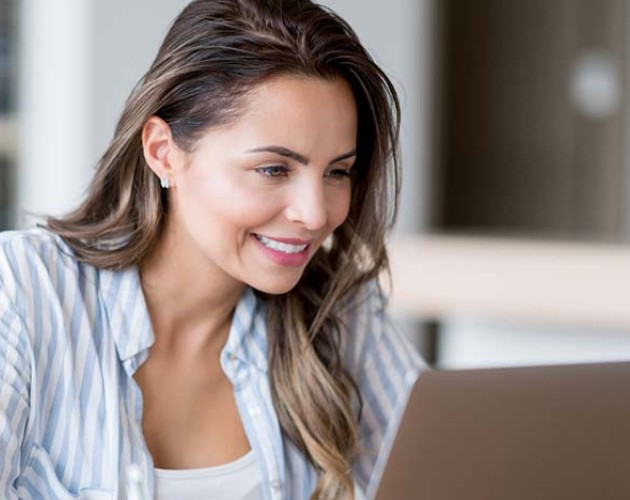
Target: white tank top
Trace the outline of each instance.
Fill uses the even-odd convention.
[[[246,455],[232,462],[218,466],[194,469],[155,469],[155,500],[200,500],[204,499],[221,500],[262,500],[262,475],[260,466],[252,449]]]

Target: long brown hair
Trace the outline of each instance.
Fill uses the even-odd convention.
[[[357,447],[360,395],[356,385],[341,363],[340,340],[347,333],[339,304],[348,303],[356,289],[388,268],[385,239],[395,220],[400,182],[397,155],[400,107],[392,83],[367,53],[348,24],[327,9],[309,0],[194,0],[180,13],[169,31],[152,66],[131,92],[110,145],[100,160],[85,200],[75,211],[62,218],[48,218],[47,226],[67,241],[79,259],[101,268],[120,269],[141,264],[155,246],[168,210],[166,196],[143,158],[141,131],[148,118],[154,114],[167,122],[178,147],[189,152],[207,129],[237,119],[246,92],[271,77],[285,74],[328,79],[343,77],[351,86],[358,107],[357,156],[349,217],[333,234],[332,245],[318,249],[295,288],[283,295],[259,294],[266,303],[269,344],[269,373],[274,403],[283,431],[319,472],[319,481],[311,498],[353,498],[353,482],[349,472]]]

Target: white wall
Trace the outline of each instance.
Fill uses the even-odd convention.
[[[46,214],[57,214],[65,211],[79,200],[88,178],[88,167],[91,163],[92,153],[88,123],[91,117],[93,94],[92,75],[87,69],[92,55],[90,49],[91,3],[84,0],[22,0],[20,5],[19,92],[18,115],[19,125],[17,212],[19,225],[28,224],[22,212],[29,211]]]
[[[184,0],[109,0],[105,2],[94,0],[23,0],[20,6],[20,67],[18,188],[16,208],[19,226],[29,226],[34,220],[25,213],[48,214],[61,214],[76,206],[84,193],[98,158],[107,145],[126,98],[134,84],[148,67],[170,22],[188,1]]]
[[[90,127],[93,132],[93,146],[95,154],[102,153],[110,140],[125,101],[134,85],[148,69],[156,54],[160,44],[175,17],[189,1],[187,0],[113,0],[101,1],[91,0],[94,4],[95,29],[93,35],[93,44],[94,61],[91,69],[94,75],[94,94],[96,98]]]

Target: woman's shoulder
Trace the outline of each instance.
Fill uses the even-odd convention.
[[[381,315],[385,313],[387,308],[388,298],[387,294],[380,283],[377,279],[372,279],[354,287],[346,296],[337,303],[336,310],[343,323],[345,328],[350,329],[356,333],[372,333],[378,335],[382,332],[370,328],[376,320],[380,319]]]
[[[340,313],[343,328],[341,338],[342,353],[347,367],[355,376],[359,376],[369,370],[381,371],[386,368],[403,372],[410,370],[415,371],[421,368],[424,364],[408,336],[396,323],[391,317],[388,311],[388,294],[377,280],[371,280],[359,286],[344,303]],[[392,366],[385,362],[389,359],[396,359]]]
[[[43,227],[37,227],[25,230],[6,231],[0,233],[0,285],[4,290],[15,293],[19,290],[29,286],[38,286],[44,283],[54,282],[66,279],[71,275],[76,276],[80,274],[82,266],[77,260],[72,250],[61,237]]]
[[[378,281],[374,280],[361,285],[352,295],[345,310],[342,338],[345,342],[344,356],[347,369],[357,386],[362,402],[362,417],[359,422],[359,440],[364,451],[357,457],[353,466],[358,483],[370,499],[380,478],[382,464],[387,457],[412,386],[421,371],[427,368],[411,340],[390,316],[387,309],[388,294]]]
[[[340,343],[347,365],[354,372],[365,358],[367,352],[375,348],[380,343],[383,336],[389,334],[387,311],[388,297],[378,280],[374,279],[357,286],[338,303],[337,312],[341,322],[342,329]]]
[[[65,258],[74,258],[74,254],[70,248],[61,237],[44,227],[38,227],[22,230],[13,230],[0,232],[0,250],[5,259],[15,260],[37,255],[44,256],[58,255]]]

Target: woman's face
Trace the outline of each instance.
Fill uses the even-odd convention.
[[[246,99],[245,111],[234,123],[209,130],[198,142],[193,152],[174,163],[170,179],[173,186],[169,191],[169,224],[179,235],[178,244],[187,245],[186,255],[194,255],[224,277],[272,294],[285,293],[296,285],[309,261],[324,241],[347,218],[351,196],[351,182],[349,174],[356,158],[357,136],[357,113],[353,92],[343,79],[330,80],[284,76],[273,79],[255,88]]]

